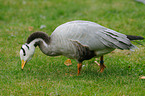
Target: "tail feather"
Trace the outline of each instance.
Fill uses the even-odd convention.
[[[136,36],[130,35],[126,35],[129,40],[142,40],[145,39],[141,36]]]

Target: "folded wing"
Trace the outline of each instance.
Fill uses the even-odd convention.
[[[109,48],[116,49],[114,48],[121,49],[131,49],[135,47],[130,41],[127,37],[126,35],[122,34],[110,29],[104,27],[96,23],[91,22],[87,21],[71,21],[73,22],[68,22],[59,26],[55,30],[52,34],[52,36],[57,36],[55,37],[60,38],[65,41],[67,40],[70,41],[76,41],[85,46],[89,47],[90,50],[101,50]]]

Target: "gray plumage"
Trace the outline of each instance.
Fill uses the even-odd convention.
[[[127,37],[126,35],[119,33],[110,29],[104,27],[98,24],[88,21],[82,21],[78,20],[80,21],[74,21],[68,22],[57,27],[54,31],[50,37],[51,38],[54,45],[55,45],[56,49],[54,48],[56,50],[60,52],[57,52],[68,57],[73,58],[78,58],[77,53],[78,53],[74,44],[75,42],[80,43],[81,47],[82,46],[90,48],[88,49],[95,52],[97,57],[103,55],[112,51],[117,48],[120,49],[127,49],[129,50],[135,47],[130,41]],[[76,56],[76,57],[74,56],[75,54]]]
[[[92,59],[90,58],[96,57],[100,57],[101,55],[100,62],[100,68],[102,72],[106,66],[103,63],[103,55],[108,53],[112,51],[117,48],[118,49],[120,49],[125,50],[123,49],[131,50],[136,47],[129,41],[132,40],[139,40],[144,38],[140,36],[136,36],[126,35],[122,34],[110,29],[104,27],[96,23],[88,21],[84,21],[78,20],[79,21],[74,21],[68,22],[57,27],[51,35],[52,36],[48,36],[46,33],[42,32],[35,32],[30,35],[27,40],[26,44],[22,45],[20,52],[20,57],[22,61],[22,68],[23,70],[24,66],[33,56],[35,49],[36,46],[40,46],[39,47],[43,53],[49,56],[54,56],[63,55],[69,58],[76,59],[78,62],[78,74],[79,74],[81,69],[82,63],[85,60]]]

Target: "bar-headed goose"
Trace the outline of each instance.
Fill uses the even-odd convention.
[[[22,68],[23,70],[24,66],[33,56],[36,46],[39,46],[40,50],[45,54],[49,56],[54,56],[63,55],[69,58],[76,59],[78,63],[78,76],[79,74],[82,66],[82,62],[85,60],[92,59],[90,58],[97,57],[101,57],[100,60],[100,71],[103,71],[105,67],[103,59],[103,55],[109,53],[115,49],[122,49],[133,50],[131,49],[136,47],[129,41],[132,40],[139,40],[144,39],[143,37],[139,36],[134,36],[126,35],[122,34],[110,29],[104,27],[96,23],[88,21],[84,21],[78,20],[79,21],[74,21],[68,22],[57,27],[51,35],[52,36],[48,36],[46,33],[42,32],[35,32],[31,34],[28,38],[26,43],[23,45],[22,46],[20,52],[20,57],[22,61]]]

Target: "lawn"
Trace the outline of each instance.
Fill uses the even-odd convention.
[[[131,42],[136,45],[140,49],[137,49],[133,52],[126,50],[116,50],[109,54],[105,55],[105,63],[106,67],[107,67],[103,73],[98,72],[99,66],[93,61],[97,60],[94,58],[90,60],[83,62],[83,67],[80,76],[77,76],[77,63],[74,59],[71,66],[66,66],[63,62],[69,58],[63,56],[55,57],[50,57],[46,56],[41,52],[39,48],[36,48],[34,56],[30,62],[29,61],[22,72],[21,67],[21,63],[19,53],[22,44],[26,42],[28,36],[32,33],[36,31],[41,31],[46,32],[49,36],[57,26],[66,22],[74,20],[86,20],[95,22],[124,34],[133,35],[139,35],[145,37],[145,5],[141,3],[136,2],[133,0],[0,0],[0,66],[0,96],[46,96],[48,95],[53,96],[57,95],[66,96],[70,95],[71,96],[145,96],[145,79],[140,79],[141,76],[145,76],[145,47],[134,42]],[[145,40],[140,41],[140,43],[145,45]],[[45,27],[41,28],[43,24]]]

